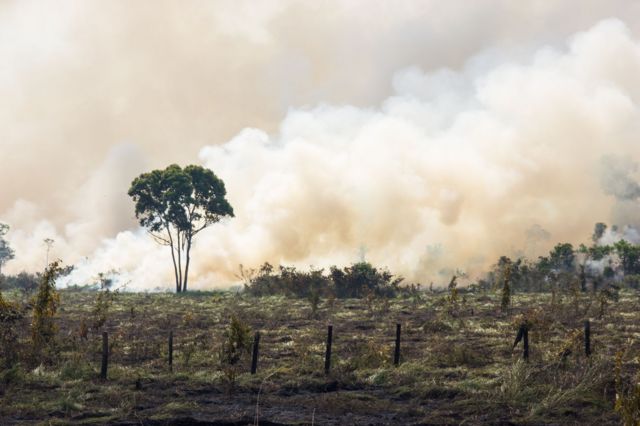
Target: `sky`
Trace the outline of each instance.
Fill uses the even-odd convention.
[[[416,282],[446,283],[455,269],[477,276],[504,254],[538,256],[560,241],[578,243],[589,240],[595,222],[640,226],[639,204],[640,66],[640,3],[629,0],[526,1],[489,0],[303,1],[0,1],[0,221],[12,226],[7,238],[17,255],[2,271],[42,271],[46,261],[45,237],[55,240],[49,256],[77,266],[68,280],[83,285],[102,272],[117,270],[132,290],[170,289],[173,284],[169,250],[158,245],[138,226],[127,191],[132,179],[141,173],[172,164],[198,164],[211,168],[225,183],[236,217],[217,224],[198,236],[193,255],[192,288],[221,288],[236,282],[240,264],[254,268],[266,261],[302,267],[344,265],[364,259]]]

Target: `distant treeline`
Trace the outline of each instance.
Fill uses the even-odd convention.
[[[39,272],[35,273],[23,272],[13,275],[4,275],[0,274],[0,290],[19,290],[25,293],[33,293],[37,289],[43,278],[43,274]],[[68,275],[73,270],[73,266],[67,266],[60,269],[59,275],[62,276]],[[95,285],[85,286],[81,288],[100,290],[99,282]]]
[[[640,288],[640,246],[621,238],[613,244],[602,244],[607,227],[604,223],[597,223],[589,246],[582,244],[576,248],[571,243],[559,243],[548,254],[537,259],[500,257],[484,277],[470,284],[469,289],[494,290],[503,287],[507,275],[511,292],[597,291],[609,287],[619,287]],[[414,292],[422,287],[418,284],[401,285],[405,279],[364,261],[342,268],[333,265],[329,270],[312,268],[306,271],[290,266],[274,266],[266,262],[259,269],[246,269],[241,266],[238,278],[242,280],[246,293],[256,296],[277,295],[305,298],[330,297],[340,298],[393,297],[402,292]],[[41,274],[24,272],[11,276],[0,275],[0,289],[17,289],[27,293],[33,293],[41,279]],[[93,285],[82,286],[75,289],[94,290],[111,286],[111,280],[105,277],[118,274],[112,270],[107,274],[100,274]],[[613,226],[609,234],[610,239],[622,234]],[[61,274],[68,274],[73,268],[68,266]]]
[[[494,288],[500,286],[507,270],[509,270],[512,291],[539,292],[577,289],[581,291],[596,290],[610,286],[619,287],[640,288],[640,246],[621,238],[613,244],[602,244],[602,238],[607,228],[606,224],[598,223],[595,227],[591,246],[581,245],[575,249],[571,243],[558,243],[547,256],[541,256],[534,260],[523,258],[512,259],[506,256],[501,257],[484,279],[479,280],[477,284],[480,288]],[[612,227],[613,235],[617,235],[617,228]]]
[[[640,245],[631,243],[621,238],[613,244],[601,244],[608,227],[602,223],[596,223],[590,247],[583,244],[576,248],[571,243],[559,243],[545,256],[541,256],[534,260],[521,257],[513,259],[502,255],[485,276],[470,285],[470,289],[495,290],[504,286],[505,276],[509,276],[510,292],[596,291],[611,287],[621,287],[640,288]],[[359,298],[371,295],[393,297],[403,290],[414,291],[422,286],[413,284],[401,287],[403,279],[366,262],[360,262],[344,268],[332,267],[326,273],[322,268],[302,271],[292,267],[280,266],[276,269],[267,262],[257,270],[241,270],[240,276],[243,280],[245,290],[254,296],[272,295],[276,294],[297,297],[314,297]],[[612,227],[611,235],[619,235],[618,228]]]

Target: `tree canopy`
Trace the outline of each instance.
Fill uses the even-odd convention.
[[[14,258],[14,253],[13,249],[9,246],[8,242],[4,239],[4,235],[5,236],[9,230],[9,225],[2,223],[0,223],[0,274],[4,265],[4,264]]]
[[[234,217],[233,209],[225,197],[226,191],[224,183],[211,170],[195,165],[190,165],[183,168],[173,163],[164,170],[155,170],[142,174],[133,181],[128,193],[135,202],[135,214],[141,225],[147,228],[157,242],[170,246],[175,276],[176,292],[187,291],[190,253],[195,235],[207,227],[218,222],[224,217]]]

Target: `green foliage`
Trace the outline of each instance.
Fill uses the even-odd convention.
[[[634,274],[632,275],[626,275],[623,280],[623,283],[626,287],[638,290],[639,288],[640,290],[640,274]]]
[[[92,310],[92,320],[91,327],[95,330],[102,328],[108,319],[109,310],[117,293],[110,290],[111,283],[111,279],[106,277],[103,273],[99,273],[100,289],[97,293]]]
[[[550,253],[549,260],[552,268],[558,271],[568,272],[574,270],[575,252],[571,243],[558,243],[553,249]]]
[[[0,274],[5,263],[9,261],[14,258],[15,254],[13,249],[9,246],[8,242],[4,239],[4,235],[5,236],[9,230],[9,226],[3,223],[0,223]]]
[[[74,356],[64,362],[61,367],[59,373],[60,380],[80,380],[95,377],[95,372],[90,363],[80,357],[78,352]]]
[[[386,270],[380,271],[367,262],[359,262],[343,269],[332,267],[330,271],[330,275],[335,293],[338,298],[363,298],[371,291],[378,296],[389,297],[394,297],[398,291],[399,284],[403,281],[402,277],[395,277]]]
[[[362,262],[341,269],[332,266],[328,275],[324,275],[323,269],[312,269],[308,272],[300,271],[293,267],[280,266],[276,272],[270,263],[264,263],[258,271],[241,269],[241,275],[245,281],[245,291],[254,296],[281,295],[304,298],[323,297],[353,298],[376,297],[393,297],[399,292],[399,285],[403,279],[399,277],[395,277],[387,271],[379,270],[368,263]]]
[[[525,400],[531,397],[531,391],[530,384],[533,372],[529,364],[520,358],[514,363],[505,368],[501,373],[499,390],[498,394],[501,400],[511,403],[515,401],[520,401]]]
[[[618,288],[612,286],[608,286],[601,289],[598,293],[598,297],[599,311],[598,315],[601,319],[605,314],[607,308],[611,301],[617,302],[619,298]]]
[[[248,324],[241,320],[235,315],[231,315],[230,324],[223,334],[223,338],[219,353],[220,370],[222,371],[229,392],[232,392],[236,383],[237,377],[245,367],[247,357],[251,351],[252,344],[251,329]]]
[[[34,274],[28,273],[23,271],[16,275],[9,276],[5,276],[4,279],[3,286],[8,289],[17,289],[21,291],[26,294],[32,293],[36,290],[41,279],[40,274]]]
[[[527,292],[548,290],[548,285],[545,279],[551,271],[547,257],[540,257],[537,262],[531,262],[525,259],[521,258],[513,260],[506,256],[501,256],[488,274],[486,278],[478,281],[479,288],[487,290],[491,288],[499,292],[504,286],[504,282],[505,272],[508,266],[510,270],[510,276],[509,285],[511,293],[517,292]]]
[[[9,302],[5,300],[1,292],[0,293],[0,324],[9,324],[15,322],[23,317],[17,305]]]
[[[503,284],[501,294],[501,308],[503,312],[506,312],[509,308],[511,304],[511,287],[510,287],[512,268],[510,259],[506,258],[503,263],[503,269],[502,273],[503,279]]]
[[[608,245],[597,245],[588,248],[587,251],[589,257],[594,260],[600,260],[609,255],[613,252],[613,247]]]
[[[148,229],[157,241],[170,246],[174,268],[176,292],[187,291],[190,254],[194,236],[207,227],[218,222],[225,216],[234,217],[233,209],[225,198],[226,192],[224,183],[211,170],[195,165],[187,165],[184,169],[174,163],[163,170],[156,170],[142,174],[133,181],[128,193],[135,203],[135,213],[140,225]]]
[[[579,273],[578,280],[580,288],[580,291],[584,293],[587,289],[587,275],[585,269],[585,265],[583,264],[579,266]]]
[[[599,222],[594,225],[594,231],[592,235],[592,240],[595,244],[596,243],[602,238],[607,228],[607,224],[600,222]]]
[[[317,290],[312,290],[308,298],[311,308],[311,315],[312,317],[316,317],[320,302],[320,292]]]
[[[0,383],[6,386],[19,384],[24,381],[25,373],[21,365],[20,364],[16,364],[7,368],[0,372]]]
[[[323,273],[323,269],[312,269],[308,272],[300,271],[293,267],[279,266],[278,270],[274,272],[274,267],[268,263],[264,263],[258,271],[241,269],[241,273],[245,278],[245,291],[254,296],[279,295],[311,299],[313,297],[328,296],[330,281]]]
[[[11,303],[6,301],[0,291],[0,359],[4,367],[10,367],[17,361],[17,353],[16,346],[17,334],[16,325],[23,317],[23,313],[17,304]]]
[[[434,358],[433,361],[435,365],[441,368],[456,368],[461,366],[474,367],[479,367],[487,364],[488,360],[484,354],[472,345],[465,342],[453,344],[449,342],[442,342],[434,346],[432,354]]]
[[[223,340],[220,353],[220,361],[225,365],[236,365],[241,361],[244,355],[250,353],[251,343],[251,329],[245,322],[239,319],[236,315],[232,315],[229,326],[225,331],[223,335]]]
[[[624,275],[640,274],[640,245],[634,245],[624,240],[621,240],[614,244],[614,248],[620,259],[622,268]]]
[[[35,292],[39,285],[42,279],[42,273],[40,272],[33,273],[22,271],[15,275],[7,275],[1,276],[0,288],[18,290],[25,295],[29,295]],[[58,277],[66,276],[72,272],[74,268],[73,264],[61,268],[58,274]],[[79,286],[70,286],[68,287],[79,290],[84,288]],[[92,290],[88,285],[86,290]]]
[[[36,351],[51,343],[57,332],[57,327],[54,321],[59,303],[59,295],[55,287],[55,280],[62,271],[59,261],[55,261],[48,266],[43,275],[34,300],[33,315],[31,331],[32,342]]]
[[[358,341],[349,342],[343,350],[348,357],[348,363],[347,370],[369,369],[382,367],[390,364],[391,360],[390,356],[391,352],[386,345],[370,340],[356,340]]]
[[[640,288],[640,245],[633,244],[625,240],[621,240],[611,245],[601,245],[600,241],[606,229],[606,225],[597,223],[592,237],[594,244],[589,247],[581,244],[576,251],[571,243],[557,243],[547,256],[541,256],[535,261],[524,259],[512,260],[505,256],[501,257],[485,279],[479,282],[485,286],[493,284],[494,288],[503,283],[502,279],[505,262],[510,262],[511,268],[511,278],[510,283],[511,291],[553,291],[558,297],[564,293],[568,293],[575,297],[576,279],[580,292],[586,292],[589,282],[595,292],[604,285],[609,285],[615,282],[633,288]]]
[[[457,288],[457,276],[454,275],[451,280],[448,286],[449,294],[447,298],[448,305],[448,311],[451,316],[457,314],[459,306],[459,292]]]

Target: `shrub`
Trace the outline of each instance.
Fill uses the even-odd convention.
[[[612,285],[608,285],[602,289],[598,293],[598,300],[599,308],[598,317],[601,318],[605,315],[607,307],[611,301],[618,302],[619,298],[618,288]]]
[[[16,364],[0,372],[0,383],[6,386],[14,384],[18,384],[24,381],[25,373],[20,364]]]
[[[512,269],[511,268],[511,262],[507,257],[507,261],[505,263],[503,275],[503,283],[501,299],[501,308],[502,312],[507,312],[511,304],[511,289],[510,285]]]
[[[17,338],[17,334],[15,328],[17,322],[23,318],[23,314],[17,305],[4,300],[1,292],[0,294],[0,359],[5,367],[9,368],[16,362],[17,358],[16,342]]]
[[[353,353],[349,355],[349,363],[352,364],[354,369],[380,368],[390,363],[390,351],[388,346],[371,340],[367,340],[365,341],[358,341],[354,342]]]
[[[278,271],[274,272],[274,267],[268,263],[264,263],[258,271],[246,271],[241,269],[241,273],[246,277],[245,282],[245,291],[254,296],[279,295],[291,296],[303,298],[319,297],[328,295],[329,285],[329,280],[323,273],[323,269],[312,269],[308,272],[299,271],[294,267],[279,266]]]
[[[623,280],[624,285],[629,288],[636,289],[636,290],[640,289],[640,274],[634,274],[632,275],[626,275]]]
[[[224,379],[230,393],[233,391],[237,378],[245,364],[246,357],[251,351],[252,342],[251,335],[251,330],[249,326],[235,315],[232,315],[229,326],[225,331],[219,353],[220,370],[222,371]]]
[[[109,289],[105,289],[100,291],[97,293],[92,311],[92,321],[91,326],[94,330],[98,330],[103,327],[106,322],[108,318],[110,308],[113,302],[116,293],[110,291]]]
[[[622,359],[623,353],[621,351],[616,354],[615,369],[615,379],[616,395],[615,410],[621,417],[624,425],[634,426],[640,424],[640,376],[634,384],[624,385],[621,372],[622,368]]]
[[[276,272],[270,263],[264,263],[258,271],[241,269],[241,276],[245,282],[245,291],[254,296],[281,295],[303,298],[324,297],[329,297],[333,294],[339,298],[363,298],[370,294],[381,297],[393,297],[399,292],[399,284],[403,281],[403,277],[396,277],[385,270],[379,270],[366,262],[360,262],[344,268],[331,267],[328,276],[323,273],[323,269],[312,269],[308,272],[300,271],[293,267],[280,266]]]
[[[370,293],[380,296],[387,297],[394,297],[398,291],[399,284],[404,280],[401,276],[396,278],[386,270],[380,271],[369,263],[365,262],[359,262],[343,269],[339,269],[335,266],[331,268],[330,275],[337,298],[361,298]]]
[[[31,330],[32,343],[36,352],[51,343],[57,331],[57,327],[54,322],[54,318],[56,314],[59,302],[59,295],[56,290],[55,285],[55,280],[62,270],[58,261],[55,261],[48,266],[43,275],[34,300],[33,315]]]
[[[3,286],[8,289],[17,289],[21,291],[26,294],[33,293],[38,287],[39,282],[41,278],[38,274],[32,274],[25,272],[21,272],[17,275],[13,276],[8,276],[4,277]]]
[[[308,296],[308,300],[310,304],[311,310],[311,317],[314,318],[316,317],[320,302],[320,293],[318,290],[315,290]]]
[[[526,401],[531,397],[530,382],[533,371],[527,363],[522,359],[518,359],[515,363],[506,367],[505,369],[501,371],[501,376],[499,380],[500,385],[498,389],[498,396],[504,401],[514,404],[519,402]]]
[[[66,361],[62,366],[59,372],[59,376],[61,380],[75,380],[86,379],[94,376],[95,372],[91,365],[87,361],[82,360],[80,356],[77,355]]]
[[[448,312],[451,316],[457,314],[459,306],[458,307],[459,297],[459,293],[457,287],[457,277],[455,274],[448,285],[449,293],[447,300],[449,306],[448,308]]]

